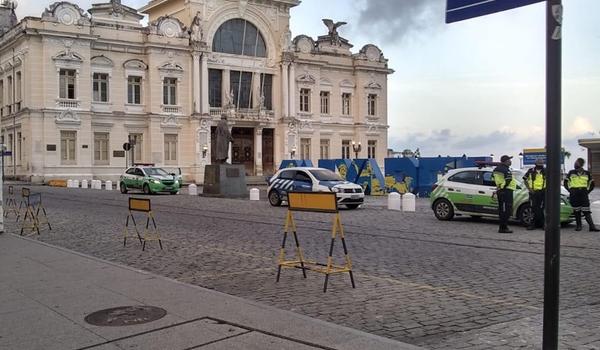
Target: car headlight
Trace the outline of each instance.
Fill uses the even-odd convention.
[[[174,183],[177,185],[179,184],[179,181],[177,180],[176,179]]]
[[[160,181],[155,179],[152,179],[151,182],[155,184],[160,184]]]
[[[340,191],[339,188],[335,187],[332,187],[330,188],[331,192],[338,193]]]

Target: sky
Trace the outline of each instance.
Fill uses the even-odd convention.
[[[444,22],[445,0],[305,0],[291,11],[291,28],[293,36],[305,34],[315,38],[328,32],[320,19],[325,18],[348,22],[339,32],[352,43],[356,52],[365,44],[372,43],[381,48],[395,73],[389,76],[388,91],[389,147],[398,151],[419,148],[421,156],[454,155],[517,155],[524,148],[536,148],[545,146],[545,2],[449,25]],[[600,0],[563,0],[564,10],[563,41],[563,93],[562,125],[563,145],[574,157],[585,156],[585,150],[577,145],[578,138],[600,137],[600,21],[596,18],[600,11]],[[20,0],[17,12],[19,19],[26,15],[40,16],[44,7],[53,2],[46,0]],[[136,8],[146,5],[145,0],[122,0],[124,4]],[[91,0],[72,0],[84,9],[90,8]]]

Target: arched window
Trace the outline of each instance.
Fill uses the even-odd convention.
[[[213,42],[213,51],[218,52],[255,57],[266,57],[266,45],[263,37],[255,25],[243,19],[233,19],[223,23],[216,33]]]

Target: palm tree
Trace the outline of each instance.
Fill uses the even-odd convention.
[[[571,156],[572,155],[571,152],[570,152],[563,147],[561,148],[562,162],[562,169],[564,174],[566,172],[565,167],[565,159],[569,159]]]

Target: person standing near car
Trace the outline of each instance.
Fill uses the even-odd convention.
[[[536,228],[544,228],[544,222],[545,197],[546,187],[546,172],[544,166],[544,161],[541,159],[536,159],[535,166],[527,171],[523,178],[525,185],[529,191],[530,205],[532,209],[533,217],[526,230],[533,230]]]
[[[493,177],[497,188],[496,195],[497,195],[500,225],[498,232],[501,233],[512,233],[513,231],[508,228],[508,221],[512,213],[513,201],[513,193],[517,185],[516,181],[513,177],[510,167],[512,164],[511,157],[507,155],[503,155],[501,158],[501,164],[496,167],[493,172]]]
[[[590,232],[599,232],[600,230],[595,226],[591,215],[589,194],[595,187],[593,179],[589,171],[584,169],[585,162],[582,158],[578,158],[575,162],[574,169],[570,171],[564,181],[564,187],[569,190],[570,196],[570,202],[575,214],[576,226],[576,231],[582,231],[582,213],[588,223]]]

